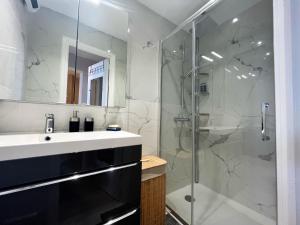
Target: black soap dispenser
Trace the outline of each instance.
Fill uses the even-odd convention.
[[[90,132],[94,130],[94,119],[91,117],[86,117],[84,123],[84,131],[86,132]]]
[[[80,118],[78,116],[78,112],[80,112],[75,110],[73,111],[73,115],[70,119],[69,126],[69,132],[79,132],[80,128]]]

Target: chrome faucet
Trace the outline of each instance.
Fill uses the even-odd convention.
[[[46,122],[45,129],[45,133],[54,133],[55,129],[54,131],[54,114],[47,114],[45,115],[46,117]]]

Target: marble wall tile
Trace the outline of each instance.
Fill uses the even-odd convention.
[[[159,116],[158,112],[159,108],[159,102],[149,102],[141,100],[129,100],[128,107],[128,131],[142,135],[143,145],[143,155],[157,155],[159,151],[158,146],[159,120]]]
[[[94,117],[95,123],[95,130],[103,130],[110,124],[120,124],[124,130],[127,130],[127,125],[126,120],[127,110],[124,108],[110,108],[92,107],[67,105],[52,105],[28,103],[4,102],[0,100],[0,133],[21,132],[44,132],[45,122],[45,113],[53,113],[55,116],[55,129],[60,132],[68,131],[69,127],[69,120],[72,115],[73,110],[78,110],[81,121],[81,129],[83,129],[83,122],[85,117]]]

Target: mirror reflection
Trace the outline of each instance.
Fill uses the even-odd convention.
[[[125,106],[125,91],[127,67],[127,45],[128,13],[115,7],[103,4],[96,0],[13,0],[19,10],[18,21],[11,15],[11,21],[3,21],[0,25],[3,30],[9,32],[9,23],[13,22],[18,23],[19,40],[13,39],[1,40],[0,59],[6,62],[7,67],[1,69],[0,80],[0,99],[46,103],[78,104],[100,106]],[[21,46],[24,51],[20,52],[15,51],[9,46]],[[16,67],[17,63],[17,69],[10,69]]]
[[[109,68],[110,64],[108,58],[97,55],[92,54],[79,50],[75,54],[76,48],[69,48],[69,61],[68,68],[67,87],[66,100],[67,104],[83,104],[99,106],[108,106],[108,96]],[[76,62],[76,77],[75,74],[75,60]]]
[[[80,0],[79,15],[78,39],[77,46],[77,52],[72,52],[72,46],[69,42],[69,66],[68,71],[76,70],[76,80],[75,88],[72,82],[68,83],[67,87],[74,87],[73,96],[74,102],[71,104],[81,104],[105,106],[125,106],[125,92],[127,65],[127,41],[128,19],[128,12],[111,4],[107,4],[107,1],[93,0]],[[70,64],[77,55],[76,68]]]

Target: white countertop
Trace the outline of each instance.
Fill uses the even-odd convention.
[[[4,135],[0,135],[0,161],[26,158],[44,156],[87,151],[121,147],[137,145],[141,145],[142,141],[140,135],[138,135],[123,131],[96,131],[94,132],[63,133],[43,134],[24,134]],[[47,136],[51,138],[50,142],[45,140]]]

